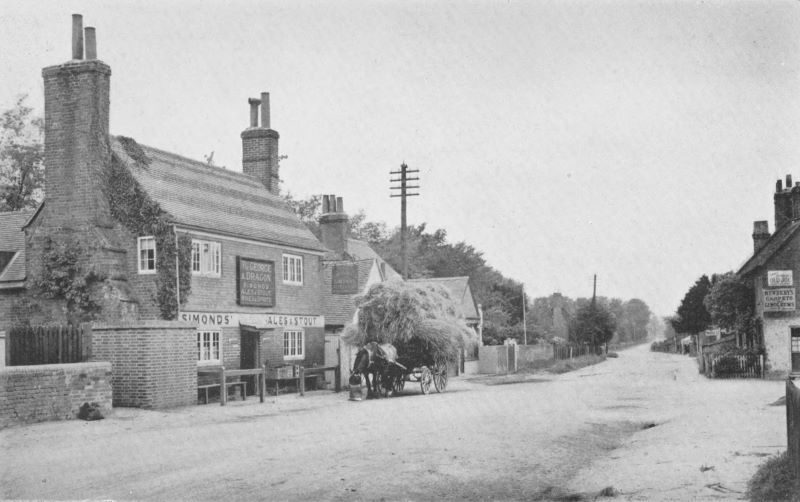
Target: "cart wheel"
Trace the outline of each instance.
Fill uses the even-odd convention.
[[[421,389],[423,394],[429,394],[430,390],[430,386],[433,379],[432,374],[430,370],[427,366],[423,366],[421,369],[420,383]]]
[[[405,375],[400,375],[398,376],[397,376],[394,382],[394,389],[395,393],[399,393],[403,391],[405,382]]]
[[[433,381],[437,392],[444,392],[447,386],[448,380],[447,366],[445,362],[434,366],[433,375]]]

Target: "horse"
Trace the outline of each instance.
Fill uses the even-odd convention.
[[[376,342],[370,342],[360,349],[357,353],[354,365],[351,374],[356,375],[363,375],[366,381],[367,387],[367,397],[374,396],[380,397],[381,392],[380,388],[383,387],[387,396],[390,394],[393,383],[393,372],[390,371],[392,366],[396,364],[397,352],[395,347],[389,343],[379,344]]]

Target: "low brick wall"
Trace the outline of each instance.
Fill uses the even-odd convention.
[[[49,420],[76,419],[80,407],[85,403],[98,403],[103,414],[110,412],[112,405],[111,364],[107,362],[82,363],[8,367],[0,368],[0,428],[11,425]]]
[[[96,325],[92,327],[92,361],[111,361],[113,372],[114,406],[154,409],[197,404],[197,340],[195,327],[185,323],[166,321],[147,321],[132,325],[116,326]]]

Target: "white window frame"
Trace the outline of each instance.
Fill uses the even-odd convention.
[[[222,333],[218,330],[197,330],[197,365],[220,365],[222,362]]]
[[[192,246],[191,260],[192,270],[192,275],[211,277],[221,277],[221,246],[220,242],[192,239]],[[202,251],[204,247],[207,247],[207,252]]]
[[[305,358],[305,335],[304,330],[283,330],[283,360],[299,360]]]
[[[157,254],[155,238],[154,236],[143,236],[137,238],[137,266],[139,274],[155,274],[156,272]],[[141,266],[145,263],[142,256],[142,251],[149,251],[152,250],[152,267],[153,268],[144,268]],[[152,243],[152,249],[148,246],[143,249],[143,242]],[[146,262],[150,262],[150,258],[148,255]]]
[[[288,254],[283,254],[282,261],[282,265],[283,283],[291,285],[303,285],[304,274],[303,257],[298,255]]]

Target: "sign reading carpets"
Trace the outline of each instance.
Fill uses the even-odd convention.
[[[275,303],[275,267],[273,261],[260,260],[237,257],[237,304],[244,306],[273,307]]]
[[[769,311],[773,312],[780,311],[795,311],[795,288],[781,288],[779,289],[764,290],[764,311]]]
[[[793,286],[793,277],[792,270],[770,270],[767,275],[769,287],[789,287]]]
[[[358,292],[358,270],[357,265],[353,264],[354,265],[334,265],[332,269],[332,294],[354,294]]]
[[[295,327],[302,328],[324,328],[324,316],[283,314],[259,314],[204,312],[180,312],[181,321],[205,327],[212,326],[218,326],[223,327],[245,325],[261,328]]]

